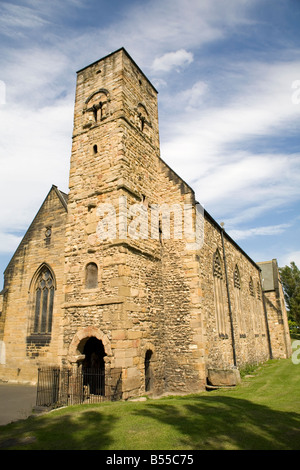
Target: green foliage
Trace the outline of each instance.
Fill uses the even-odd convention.
[[[288,321],[289,326],[289,330],[292,338],[297,339],[299,338],[300,340],[300,328],[296,322],[291,320]]]
[[[252,374],[256,371],[259,366],[259,364],[254,363],[252,364],[247,364],[243,366],[240,370],[240,374],[241,378],[245,377],[247,375]]]
[[[281,279],[284,292],[285,299],[288,310],[289,319],[291,322],[295,322],[300,327],[300,272],[298,268],[294,262],[291,262],[290,265],[279,269]]]

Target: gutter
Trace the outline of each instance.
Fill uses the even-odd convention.
[[[269,355],[270,359],[273,359],[273,355],[272,350],[270,333],[268,319],[266,304],[266,299],[265,294],[263,288],[262,280],[261,275],[261,268],[260,270],[259,277],[260,283],[260,287],[262,295],[262,299],[264,314],[265,321],[267,334],[269,351]]]

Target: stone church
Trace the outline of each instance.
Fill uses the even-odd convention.
[[[36,383],[38,368],[48,365],[71,367],[96,364],[108,374],[115,369],[122,370],[122,395],[124,399],[149,393],[155,396],[166,394],[182,394],[204,390],[207,385],[234,385],[239,379],[239,370],[247,364],[263,362],[271,358],[285,358],[290,356],[291,350],[286,310],[276,260],[260,263],[253,261],[211,216],[197,203],[193,189],[160,158],[157,98],[157,91],[125,50],[122,48],[77,72],[77,80],[68,195],[52,186],[4,273],[4,287],[0,296],[0,380]]]

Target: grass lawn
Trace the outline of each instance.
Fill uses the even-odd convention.
[[[240,385],[229,390],[217,390],[181,397],[169,397],[158,399],[150,399],[144,402],[106,402],[101,404],[72,406],[56,410],[49,413],[0,427],[0,449],[63,450],[300,450],[300,365],[293,364],[290,358],[286,360],[270,361],[256,368],[250,377],[244,377]]]

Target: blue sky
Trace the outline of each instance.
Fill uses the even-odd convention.
[[[1,207],[0,230],[0,289],[2,285],[2,273],[53,183],[67,193],[72,129],[76,71],[123,46],[158,90],[161,156],[196,192],[197,199],[218,222],[224,222],[226,230],[256,262],[277,258],[280,266],[294,262],[300,267],[300,137],[300,0],[145,0],[141,2],[130,0],[40,0],[0,1],[0,203]]]

